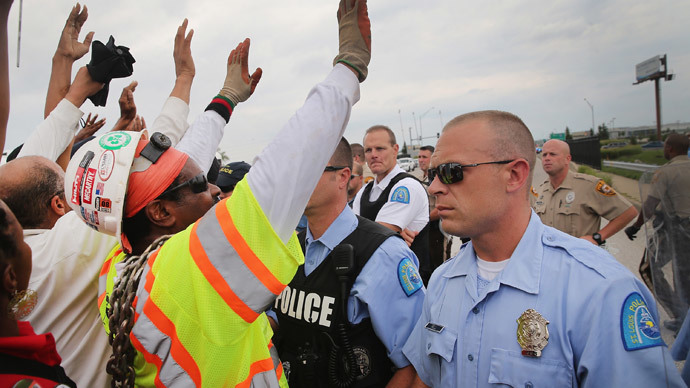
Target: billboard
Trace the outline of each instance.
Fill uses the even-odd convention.
[[[661,70],[662,63],[661,56],[658,55],[636,65],[636,76],[637,82],[641,82],[646,80],[650,78],[655,75],[659,74],[663,71]]]

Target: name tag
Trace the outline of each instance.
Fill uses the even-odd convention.
[[[426,329],[436,333],[440,333],[444,330],[444,326],[429,322],[425,326]]]

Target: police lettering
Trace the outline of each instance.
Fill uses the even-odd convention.
[[[323,296],[316,293],[305,293],[304,291],[291,289],[288,285],[275,301],[274,309],[280,309],[282,313],[299,320],[305,321],[309,323],[317,323],[322,326],[327,327],[331,327],[331,318],[333,311],[333,306],[335,302],[335,298],[327,296]]]

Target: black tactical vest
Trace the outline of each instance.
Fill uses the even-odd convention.
[[[380,210],[386,202],[388,202],[391,190],[399,181],[405,178],[412,178],[418,182],[424,187],[423,183],[413,176],[404,172],[400,172],[394,177],[389,184],[381,194],[376,201],[372,202],[368,200],[375,181],[375,179],[368,183],[365,188],[360,199],[360,215],[370,220],[375,221]],[[410,248],[415,254],[419,261],[419,265],[420,275],[427,281],[432,271],[429,256],[429,224],[427,224],[419,233],[415,238]]]
[[[354,270],[349,277],[346,290],[346,300],[341,299],[341,287],[330,255],[307,277],[302,264],[298,269],[296,275],[274,303],[273,310],[278,318],[280,329],[274,340],[283,364],[283,371],[291,388],[308,388],[339,387],[331,380],[342,381],[336,376],[342,376],[347,365],[343,351],[344,345],[339,328],[341,323],[345,324],[349,344],[353,349],[360,375],[350,387],[384,387],[396,369],[387,356],[387,350],[375,334],[369,317],[356,325],[350,324],[348,318],[342,316],[342,304],[347,302],[353,283],[371,256],[386,239],[397,234],[390,229],[358,216],[358,227],[340,243],[354,246],[355,261]],[[304,252],[305,231],[298,235]]]

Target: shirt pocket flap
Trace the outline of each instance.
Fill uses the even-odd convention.
[[[573,371],[571,366],[562,361],[558,360],[549,359],[542,357],[535,358],[522,356],[522,353],[494,348],[491,352],[489,383],[508,385],[514,387],[569,387],[573,386]]]
[[[563,205],[556,208],[556,213],[566,215],[579,215],[580,211],[580,206],[577,206],[573,204],[563,204]]]
[[[439,332],[426,329],[425,332],[426,354],[429,356],[433,354],[440,356],[448,362],[452,361],[454,351],[457,338],[457,333],[447,328],[445,328]]]

